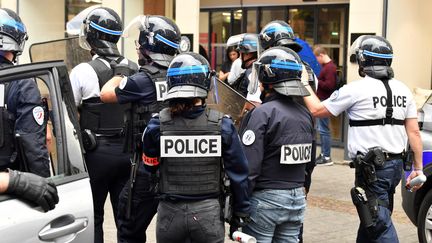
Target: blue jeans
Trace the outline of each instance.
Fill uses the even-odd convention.
[[[330,133],[329,124],[330,119],[328,118],[319,118],[318,121],[318,129],[320,134],[321,146],[321,153],[326,157],[331,157],[331,137]]]
[[[245,233],[255,237],[257,242],[264,243],[268,242],[269,243],[297,243],[300,231],[300,228],[304,220],[304,215],[306,207],[306,201],[304,187],[299,188],[282,190],[267,189],[254,192],[251,198],[251,206],[252,204],[251,217],[252,221],[241,230]]]
[[[386,161],[384,166],[381,168],[376,167],[376,175],[378,180],[370,185],[369,188],[375,195],[380,200],[388,204],[388,207],[378,205],[378,213],[375,226],[369,231],[360,224],[358,231],[357,238],[357,243],[397,243],[399,242],[395,228],[391,220],[391,215],[393,208],[393,199],[396,187],[399,183],[401,179],[403,162],[400,160],[394,160]],[[363,187],[364,181],[363,176],[356,170],[356,186],[360,186]]]

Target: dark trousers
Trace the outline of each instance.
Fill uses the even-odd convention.
[[[183,201],[177,202],[162,201],[159,203],[157,219],[156,233],[157,243],[182,243],[186,242],[199,243],[224,243],[224,223],[221,218],[221,208],[218,199],[207,199],[198,201],[188,202]]]
[[[393,198],[396,186],[398,185],[401,179],[403,162],[400,160],[394,160],[386,161],[384,166],[381,168],[376,167],[376,173],[378,180],[370,185],[369,188],[376,196],[380,200],[388,205],[388,207],[378,205],[378,213],[375,226],[371,229],[367,229],[361,225],[359,227],[357,237],[357,243],[397,243],[399,242],[396,231],[391,219],[391,216],[393,208]],[[361,186],[365,184],[363,177],[357,170],[356,173],[356,186],[360,185]]]
[[[153,218],[157,211],[158,201],[155,197],[156,195],[152,188],[153,184],[150,180],[150,175],[140,163],[138,168],[132,195],[131,212],[130,217],[127,219],[127,207],[130,183],[128,181],[122,191],[119,199],[118,214],[118,231],[117,233],[118,243],[142,243],[146,242],[146,231]]]
[[[98,138],[98,145],[95,151],[86,152],[85,157],[86,163],[89,173],[91,186],[92,190],[94,210],[95,243],[103,243],[103,233],[104,207],[108,192],[110,195],[110,199],[116,224],[117,226],[117,213],[118,199],[121,191],[129,177],[130,165],[129,159],[130,155],[126,153],[123,153],[123,140],[120,138]]]

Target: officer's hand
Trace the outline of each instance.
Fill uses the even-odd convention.
[[[229,223],[231,226],[239,228],[246,226],[251,220],[249,216],[250,215],[245,215],[239,216],[239,215],[235,213],[235,215],[233,215],[230,222]]]
[[[118,64],[113,67],[114,75],[125,76],[130,76],[132,74],[132,70],[130,69],[128,65],[124,64]]]
[[[408,177],[406,181],[406,188],[411,191],[416,191],[422,187],[424,183],[419,184],[412,187],[411,186],[410,184],[411,180],[418,176],[423,175],[423,171],[419,170],[413,170]]]
[[[9,170],[9,181],[8,188],[6,192],[15,195],[20,198],[28,200],[37,204],[46,212],[55,208],[55,204],[59,203],[59,198],[57,192],[56,186],[52,180],[30,173],[21,172],[12,170]]]

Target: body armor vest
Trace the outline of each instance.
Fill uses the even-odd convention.
[[[110,104],[102,102],[98,96],[90,99],[83,100],[80,110],[80,125],[82,130],[88,129],[97,134],[110,135],[119,135],[123,133],[125,122],[124,116],[125,112],[129,107],[129,105],[123,104]],[[119,63],[124,58],[122,57],[115,61],[106,60],[110,62],[111,68],[106,65],[100,58],[90,61],[89,64],[95,71],[97,75],[100,89],[102,88],[104,84],[114,76],[113,68],[112,67],[113,62]],[[131,71],[130,74],[134,74],[135,67],[134,63],[128,61],[128,66]]]
[[[163,93],[167,94],[166,83],[166,77],[167,71],[164,69],[160,69],[156,67],[148,65],[140,67],[140,72],[145,72],[150,78],[155,86],[157,98],[158,99],[150,104],[143,105],[138,102],[132,104],[127,120],[126,125],[127,142],[126,146],[126,150],[130,152],[134,152],[138,148],[139,148],[142,142],[142,134],[148,123],[154,113],[158,113],[167,106],[163,101]]]
[[[0,107],[0,171],[4,170],[7,168],[15,168],[12,166],[16,159],[16,152],[14,157],[13,155],[15,151],[14,140],[15,142],[14,136],[14,132],[15,116],[11,112],[7,110],[7,101],[9,86],[7,82],[4,86],[4,98],[3,102],[4,106]],[[0,69],[11,65],[4,63],[0,63]]]
[[[222,144],[221,135],[221,125],[223,114],[214,110],[207,110],[195,119],[189,119],[182,117],[171,117],[169,109],[165,109],[160,112],[161,151],[160,178],[160,192],[167,195],[193,196],[218,195],[221,189],[222,162],[221,151]],[[216,146],[219,146],[219,155],[215,156],[210,153],[217,154]],[[178,155],[170,155],[171,150]],[[217,144],[216,141],[219,137]]]

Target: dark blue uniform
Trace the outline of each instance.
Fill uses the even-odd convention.
[[[232,192],[235,198],[233,206],[233,211],[248,214],[250,205],[247,190],[248,186],[248,182],[247,178],[248,174],[248,162],[242,149],[240,141],[232,120],[224,117],[221,124],[222,128],[221,134],[222,138],[222,156],[223,158],[225,171],[230,179]],[[146,146],[143,147],[144,154],[148,157],[160,157],[160,123],[159,118],[155,117],[150,120],[143,137],[143,142]],[[200,115],[204,112],[205,108],[198,108],[188,114],[184,115],[187,118],[192,119]]]
[[[306,204],[304,191],[306,166],[313,159],[313,137],[314,133],[313,118],[306,108],[296,102],[292,98],[275,93],[273,93],[265,98],[263,105],[253,110],[245,120],[240,133],[249,164],[249,186],[252,208],[251,217],[252,221],[242,231],[256,237],[258,242],[297,242],[300,228],[302,222]]]
[[[18,157],[24,156],[27,161],[28,172],[34,173],[43,177],[50,177],[48,152],[46,146],[46,123],[42,107],[41,96],[35,80],[31,79],[25,79],[23,80],[15,81],[8,84],[6,91],[6,97],[7,111],[13,115],[15,120],[15,125],[14,133],[20,135],[21,139],[20,139],[22,150],[25,154]],[[13,65],[13,64],[0,55],[0,68],[3,67]]]
[[[174,188],[183,188],[175,186],[176,180],[171,181],[165,178],[175,178],[182,175],[190,174],[196,172],[198,168],[194,167],[196,163],[191,161],[194,159],[190,157],[190,166],[176,169],[178,167],[168,167],[179,163],[169,164],[168,158],[162,158],[160,169],[161,171],[161,183],[160,187],[162,192],[172,190],[166,194],[162,194],[163,201],[161,201],[158,211],[158,220],[156,232],[158,242],[183,242],[188,239],[194,242],[223,242],[223,234],[224,230],[219,199],[220,189],[216,189],[217,193],[209,193],[205,194],[197,192],[197,187],[192,185],[192,181],[205,179],[197,177],[193,180],[188,182],[182,181],[179,185],[187,184],[190,191],[185,191],[176,193]],[[235,215],[249,215],[250,207],[248,192],[248,180],[247,182],[248,168],[247,161],[243,151],[235,128],[230,118],[223,117],[220,123],[221,145],[221,155],[224,165],[224,170],[230,179],[233,198],[233,211]],[[161,156],[160,150],[161,136],[161,121],[158,117],[154,117],[149,123],[143,137],[143,152],[147,158],[156,158]],[[201,107],[195,107],[191,111],[183,113],[181,120],[192,123],[202,118],[205,108]],[[218,178],[210,174],[211,168],[218,167],[215,165],[205,168],[205,163],[198,167],[208,176],[205,178]],[[164,189],[163,182],[173,183]],[[186,158],[181,158],[177,161],[180,163]],[[209,186],[210,184],[203,182],[203,185]],[[172,175],[174,171],[178,171],[176,175]],[[221,163],[216,159],[215,163]],[[221,174],[217,170],[215,174]],[[163,164],[168,162],[168,166]],[[165,220],[170,217],[169,221]],[[196,127],[191,129],[194,131]]]
[[[146,230],[157,211],[158,201],[155,197],[155,194],[151,187],[151,179],[150,175],[144,168],[143,163],[139,163],[136,176],[135,181],[131,206],[131,214],[129,220],[126,216],[128,197],[128,193],[130,184],[129,181],[123,189],[119,199],[118,215],[119,219],[118,224],[118,242],[124,242],[131,243],[135,242],[139,243],[146,242]],[[154,104],[157,99],[157,95],[155,85],[149,76],[142,70],[134,75],[127,78],[126,84],[121,84],[122,88],[117,87],[115,91],[119,104],[132,103],[138,103],[142,105],[147,105]]]

